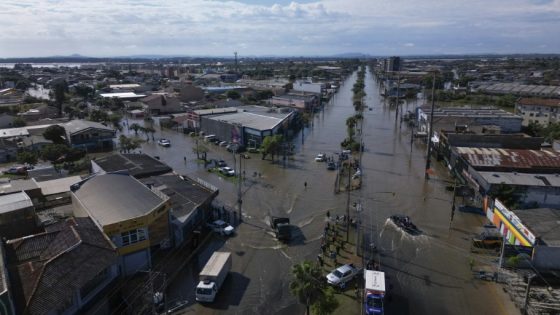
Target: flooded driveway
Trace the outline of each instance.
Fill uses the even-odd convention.
[[[350,203],[361,202],[363,210],[360,215],[364,226],[363,231],[368,241],[377,245],[381,259],[381,269],[387,273],[388,289],[387,314],[508,314],[503,301],[497,294],[495,285],[474,282],[469,267],[469,237],[482,222],[482,217],[470,214],[456,213],[454,221],[450,225],[451,194],[444,189],[449,184],[445,168],[434,162],[439,177],[424,181],[425,145],[420,142],[411,142],[411,130],[396,117],[395,108],[388,105],[379,94],[378,83],[368,71],[366,77],[367,108],[364,112],[363,137],[365,148],[362,158],[363,183],[361,190],[351,191]],[[238,279],[225,284],[222,301],[210,306],[202,306],[193,303],[185,312],[200,314],[255,314],[270,313],[287,314],[302,313],[303,309],[289,292],[290,266],[305,259],[313,260],[319,252],[320,241],[327,211],[333,216],[346,214],[347,194],[334,194],[336,172],[327,170],[325,163],[315,162],[314,158],[319,152],[331,156],[340,151],[340,143],[346,135],[345,119],[354,114],[351,89],[356,77],[355,73],[345,81],[338,92],[322,111],[316,114],[311,125],[293,139],[297,151],[293,157],[273,163],[269,160],[261,160],[260,155],[251,154],[251,159],[242,160],[246,178],[242,186],[244,224],[238,227],[237,235],[229,239],[214,240],[202,256],[207,258],[214,249],[228,250],[234,253],[232,279]],[[203,165],[196,162],[193,138],[170,130],[158,131],[155,138],[163,137],[171,140],[171,147],[164,148],[151,141],[143,145],[143,152],[158,156],[179,173],[201,178],[220,188],[219,199],[231,205],[236,206],[237,190],[235,183],[207,171]],[[267,226],[270,215],[289,216],[300,232],[297,242],[288,246],[278,243]],[[196,275],[205,263],[203,258],[183,272],[172,285],[169,292],[171,297],[182,297],[193,301]],[[387,218],[393,214],[407,214],[422,231],[423,235],[412,237],[396,228]],[[222,159],[233,167],[233,155],[221,147],[209,145],[208,158]],[[418,104],[414,101],[402,105],[403,110],[413,110]],[[352,207],[351,217],[357,215]]]

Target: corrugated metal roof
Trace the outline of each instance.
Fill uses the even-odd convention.
[[[560,172],[560,153],[549,150],[529,150],[507,149],[488,149],[482,150],[475,148],[457,147],[457,151],[469,164],[475,168],[480,167],[502,167],[511,168],[512,170],[519,169],[543,168],[552,169],[558,168]]]

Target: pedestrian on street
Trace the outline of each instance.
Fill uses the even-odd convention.
[[[330,211],[327,211],[326,215],[327,219],[331,220],[330,219]]]
[[[471,257],[469,261],[470,270],[472,271],[474,266],[474,259]]]
[[[305,180],[304,185],[305,190],[307,187],[307,183]]]
[[[186,163],[186,155],[184,158],[184,163]]]

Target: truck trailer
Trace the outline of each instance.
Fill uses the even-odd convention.
[[[385,288],[385,276],[384,272],[377,271],[371,270],[365,270],[364,274],[365,282],[365,303],[364,301],[365,313],[368,315],[380,315],[384,314],[384,298],[386,293]]]
[[[291,229],[290,222],[289,218],[281,217],[276,217],[272,216],[271,219],[270,224],[271,226],[274,230],[276,238],[279,240],[287,242],[291,239]]]
[[[196,300],[199,302],[213,302],[218,292],[231,269],[232,263],[231,252],[214,252],[202,270],[199,275],[199,282],[196,288]]]

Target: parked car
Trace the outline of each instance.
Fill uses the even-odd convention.
[[[170,140],[162,138],[158,140],[158,144],[161,146],[166,147],[170,147],[171,143],[170,144]]]
[[[315,159],[316,162],[322,162],[326,161],[326,155],[322,153],[320,154],[318,154]]]
[[[331,285],[338,286],[344,288],[346,284],[357,276],[362,273],[363,270],[355,267],[353,264],[346,264],[337,268],[330,273],[326,276],[327,282]]]
[[[219,160],[217,163],[218,167],[226,167],[227,165],[227,163],[223,160]]]
[[[333,162],[329,162],[327,166],[327,169],[330,170],[335,170],[336,168],[336,164]]]
[[[219,146],[224,147],[225,147],[229,144],[228,143],[227,141],[223,141],[219,143]]]
[[[27,167],[25,166],[19,166],[15,167],[12,167],[8,169],[3,172],[4,174],[19,175],[26,175],[27,173]]]
[[[220,168],[220,172],[224,175],[229,176],[233,176],[235,175],[235,171],[231,168],[226,166],[227,167],[222,167]]]
[[[213,222],[208,224],[208,227],[212,229],[215,232],[221,235],[225,235],[228,236],[233,234],[234,230],[234,228],[223,220],[217,220]]]

